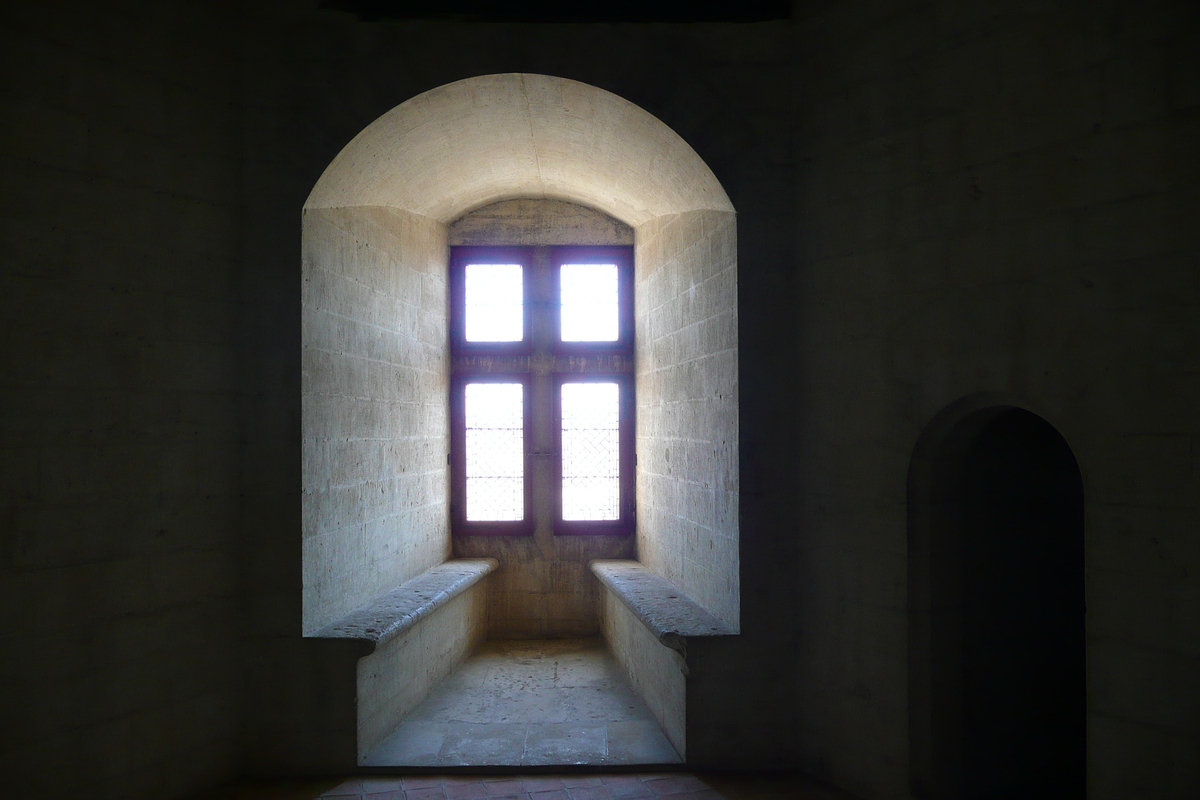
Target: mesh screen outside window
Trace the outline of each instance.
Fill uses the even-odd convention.
[[[520,520],[524,518],[524,386],[519,383],[467,383],[464,389],[466,480],[466,519],[470,521],[499,521]]]
[[[589,382],[585,383],[563,383],[561,387],[562,507],[562,520],[617,520],[620,515],[620,495],[619,388],[616,383]]]

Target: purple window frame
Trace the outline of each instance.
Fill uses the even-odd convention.
[[[561,340],[561,306],[556,302],[552,307],[552,325],[555,333],[554,353],[564,355],[632,355],[634,340],[633,278],[632,248],[625,246],[562,246],[551,248],[551,267],[554,297],[561,298],[561,265],[566,264],[616,264],[618,272],[618,340],[614,342],[565,342]]]
[[[553,486],[548,488],[552,510],[551,526],[554,535],[633,535],[635,527],[635,496],[634,385],[632,372],[614,372],[606,366],[613,356],[626,357],[631,364],[634,347],[633,248],[628,246],[549,246],[549,273],[535,275],[533,247],[491,246],[452,246],[449,262],[449,333],[451,362],[460,357],[479,357],[476,367],[454,368],[449,386],[451,527],[453,536],[530,536],[534,534],[533,423],[535,414],[550,413],[554,429]],[[524,390],[524,519],[517,521],[470,521],[466,520],[465,385],[478,382],[522,383]],[[616,520],[562,520],[561,384],[578,381],[618,382],[620,389],[619,433],[620,441],[620,517]],[[469,263],[515,263],[523,266],[523,339],[518,342],[468,342],[465,337],[465,268]],[[559,298],[561,266],[567,264],[605,263],[618,266],[618,340],[614,342],[562,342]],[[529,357],[535,352],[532,334],[535,297],[540,291],[554,298],[545,311],[552,334],[548,353],[559,360],[567,356],[576,367],[551,373],[553,390],[549,409],[535,409]],[[590,366],[588,357],[600,357]]]
[[[449,277],[449,293],[450,301],[449,328],[452,354],[460,355],[528,355],[531,351],[531,320],[530,316],[532,251],[531,247],[498,247],[458,246],[451,249]],[[523,266],[523,339],[516,342],[471,342],[466,340],[465,329],[465,267],[476,263],[519,264]]]

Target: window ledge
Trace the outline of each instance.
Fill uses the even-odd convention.
[[[593,560],[590,564],[591,570],[599,579],[655,636],[662,644],[685,655],[687,637],[706,637],[734,635],[736,631],[690,598],[669,581],[657,575],[639,562],[630,560]]]
[[[408,631],[419,621],[469,588],[496,569],[498,560],[490,558],[450,560],[437,565],[388,593],[353,611],[316,632],[313,638],[363,640],[378,646]]]

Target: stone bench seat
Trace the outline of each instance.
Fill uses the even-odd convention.
[[[635,560],[593,560],[589,566],[603,587],[602,621],[605,639],[635,688],[678,753],[687,760],[696,757],[699,762],[718,756],[723,743],[710,734],[697,738],[689,709],[699,709],[703,697],[714,696],[738,677],[729,674],[729,649],[739,631],[736,627],[712,614],[673,583]],[[722,730],[708,718],[709,728],[701,727],[699,731]]]
[[[334,773],[352,770],[417,706],[440,681],[448,677],[486,635],[486,577],[499,567],[496,558],[453,559],[437,565],[299,640],[303,649],[289,654],[293,659],[303,659],[306,666],[298,669],[309,685],[283,687],[291,701],[279,705],[288,709],[289,717],[278,729],[287,741],[286,752],[301,753],[312,770]]]
[[[605,587],[613,593],[663,645],[685,655],[685,640],[690,637],[725,636],[734,635],[736,631],[691,599],[668,580],[656,574],[639,562],[630,560],[595,560],[590,563],[591,569]]]
[[[498,560],[491,558],[449,560],[437,565],[382,596],[338,619],[313,634],[317,638],[365,640],[379,646],[403,634],[424,618],[481,580],[497,568]]]

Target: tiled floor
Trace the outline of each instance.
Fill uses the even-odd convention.
[[[510,775],[482,776],[478,775],[387,777],[367,777],[319,782],[238,782],[205,796],[202,800],[423,800],[633,800],[639,798],[673,800],[856,800],[852,796],[826,787],[797,774],[650,774],[638,774],[514,776]]]
[[[448,766],[647,765],[677,764],[682,761],[645,705],[634,692],[600,639],[523,641],[488,641],[424,701],[366,760],[363,766]],[[559,800],[549,795],[543,800]]]

